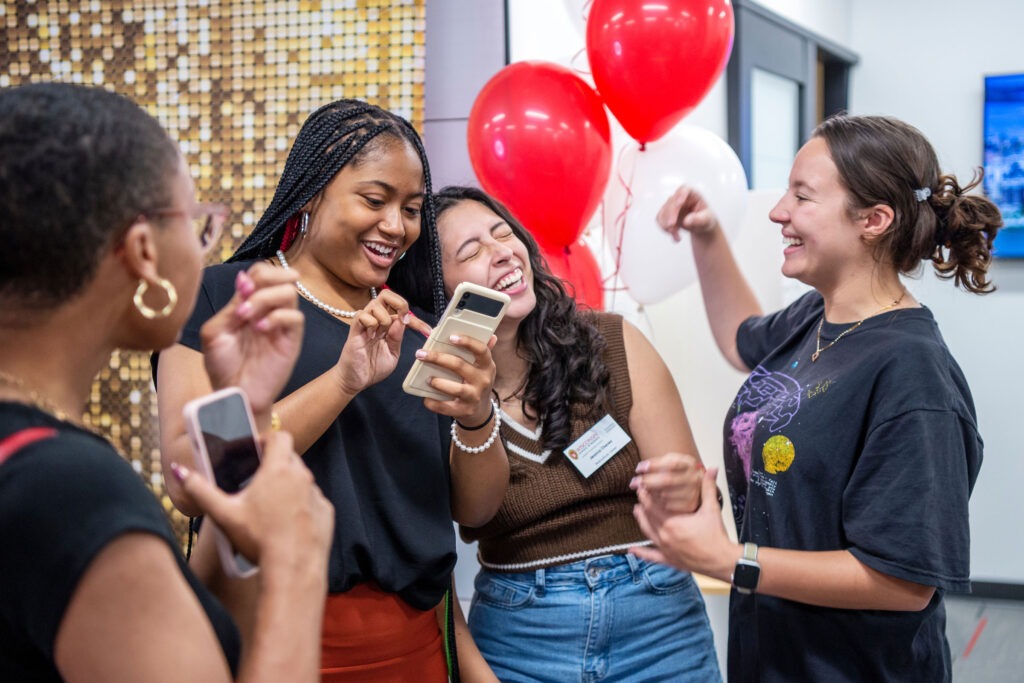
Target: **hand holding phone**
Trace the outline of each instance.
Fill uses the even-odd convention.
[[[260,455],[252,413],[245,395],[238,387],[231,387],[188,402],[184,408],[184,417],[195,457],[196,469],[225,492],[236,493],[247,485],[259,467]],[[228,575],[241,578],[252,575],[259,569],[236,551],[223,533],[211,520],[206,520],[212,527],[223,568]]]
[[[468,350],[450,343],[450,338],[454,335],[473,338],[487,344],[504,315],[510,302],[509,295],[472,283],[464,282],[457,287],[449,304],[424,346],[424,350],[450,353],[472,364],[474,357]],[[430,386],[430,378],[439,377],[459,382],[463,378],[444,368],[416,359],[403,384],[403,390],[410,394],[445,401],[454,398]]]

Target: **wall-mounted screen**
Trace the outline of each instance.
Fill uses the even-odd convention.
[[[1018,74],[991,76],[985,77],[984,130],[984,188],[988,197],[1000,208],[1005,224],[995,240],[995,255],[999,257],[1024,258],[1024,73]]]

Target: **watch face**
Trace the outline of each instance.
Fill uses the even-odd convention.
[[[749,592],[755,590],[759,580],[760,568],[757,564],[744,562],[742,560],[735,565],[733,579],[733,585],[739,589],[744,589]]]

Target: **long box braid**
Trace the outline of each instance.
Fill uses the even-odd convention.
[[[288,222],[300,213],[301,209],[320,193],[341,169],[351,162],[359,160],[375,146],[373,142],[383,135],[407,141],[414,147],[422,163],[424,179],[424,200],[421,218],[421,235],[425,234],[427,240],[417,240],[392,270],[387,284],[413,304],[438,316],[446,304],[442,273],[440,244],[437,232],[429,166],[420,136],[407,120],[377,106],[359,100],[341,99],[320,107],[308,117],[295,139],[271,202],[254,229],[228,260],[232,261],[271,257],[282,246]],[[425,269],[431,275],[430,297],[417,294],[423,288],[408,286],[421,278]]]

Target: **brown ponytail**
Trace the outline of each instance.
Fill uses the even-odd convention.
[[[995,289],[986,276],[991,261],[993,239],[1003,223],[997,207],[985,197],[967,194],[980,183],[980,175],[962,189],[954,176],[941,174],[934,148],[916,128],[891,117],[839,115],[829,118],[817,127],[812,135],[824,139],[849,197],[850,214],[881,203],[892,208],[894,217],[890,228],[870,242],[879,262],[891,263],[902,275],[918,271],[923,260],[931,260],[940,278],[954,279],[955,285],[977,294],[989,293]]]
[[[981,183],[982,177],[979,171],[965,188],[961,188],[953,175],[941,175],[938,188],[929,201],[938,219],[938,227],[936,231],[936,244],[931,259],[939,276],[946,279],[952,278],[957,286],[978,294],[991,293],[995,288],[987,278],[987,271],[991,263],[993,242],[997,233],[1003,222],[997,207],[985,197],[967,194]]]

